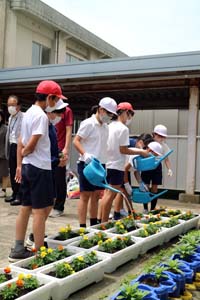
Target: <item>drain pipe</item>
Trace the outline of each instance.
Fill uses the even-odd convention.
[[[59,58],[59,44],[60,30],[59,30],[55,32],[55,43],[56,41],[55,50],[55,63],[58,64]]]

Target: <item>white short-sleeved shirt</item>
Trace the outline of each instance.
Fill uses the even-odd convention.
[[[22,163],[25,164],[31,164],[36,167],[47,170],[51,170],[51,163],[50,144],[48,128],[48,117],[40,107],[36,105],[32,105],[25,113],[22,121],[21,134],[23,146],[27,144],[31,137],[31,136],[41,134],[41,135],[33,152],[23,158]]]
[[[170,149],[166,143],[165,142],[161,142],[163,143],[160,143],[162,147],[162,155],[164,155],[170,151]]]
[[[77,135],[81,137],[82,138],[81,143],[83,147],[86,152],[92,154],[96,158],[102,163],[105,164],[107,160],[107,149],[108,129],[108,125],[104,123],[100,124],[97,119],[95,115],[92,115],[91,117],[82,121],[78,130]],[[83,161],[83,158],[81,154],[78,160]]]
[[[124,171],[125,162],[126,158],[126,155],[120,153],[120,146],[128,146],[129,144],[129,129],[122,122],[118,121],[114,121],[107,127],[109,127],[109,131],[108,146],[107,145],[108,153],[108,160],[106,164],[106,167],[110,169],[114,169],[122,171]]]
[[[140,155],[127,155],[126,163],[129,163],[131,166],[131,170],[129,171],[135,171],[136,170],[133,163],[133,159],[138,156]],[[135,148],[128,148],[132,150]]]

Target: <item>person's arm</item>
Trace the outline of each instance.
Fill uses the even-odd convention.
[[[62,152],[64,156],[68,161],[69,158],[69,154],[71,142],[72,132],[72,126],[66,126],[66,131],[65,144],[64,149],[63,147]]]
[[[124,183],[125,183],[129,182],[128,177],[129,171],[131,167],[131,165],[132,164],[128,163],[125,165],[124,176]]]
[[[38,134],[36,135],[32,135],[25,147],[21,150],[23,151],[21,152],[23,157],[28,155],[33,152],[39,140],[42,135],[43,134]]]
[[[77,134],[74,138],[73,143],[74,146],[78,152],[82,155],[86,152],[85,151],[81,143],[82,138],[78,135]]]
[[[149,150],[145,150],[137,148],[131,148],[131,149],[126,146],[120,146],[120,153],[123,154],[136,155],[140,155],[144,157],[148,157],[149,155]]]
[[[15,177],[15,181],[18,183],[22,182],[21,181],[21,173],[22,157],[23,159],[22,154],[22,150],[24,147],[22,143],[21,135],[18,140],[17,149],[17,165]]]
[[[168,156],[164,161],[165,161],[165,164],[168,170],[167,175],[171,177],[172,175],[173,177],[173,172],[171,168],[171,164]]]

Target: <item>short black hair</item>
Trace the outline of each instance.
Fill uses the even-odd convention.
[[[52,111],[54,113],[64,113],[66,110],[66,106],[65,108],[59,109]]]
[[[17,95],[9,95],[8,99],[11,98],[13,98],[17,100],[17,105],[21,105],[21,101]]]
[[[48,95],[46,94],[36,93],[35,96],[35,100],[38,101],[42,101],[40,102],[45,101],[46,101],[46,99]]]

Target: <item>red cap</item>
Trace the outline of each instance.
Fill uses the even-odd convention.
[[[60,85],[58,84],[54,81],[48,80],[44,80],[39,83],[36,89],[36,93],[44,94],[49,95],[49,94],[57,96],[58,98],[67,99],[66,97],[62,95],[62,91]]]
[[[118,104],[117,109],[118,110],[125,110],[132,111],[134,114],[134,111],[132,105],[128,102],[122,102]]]

